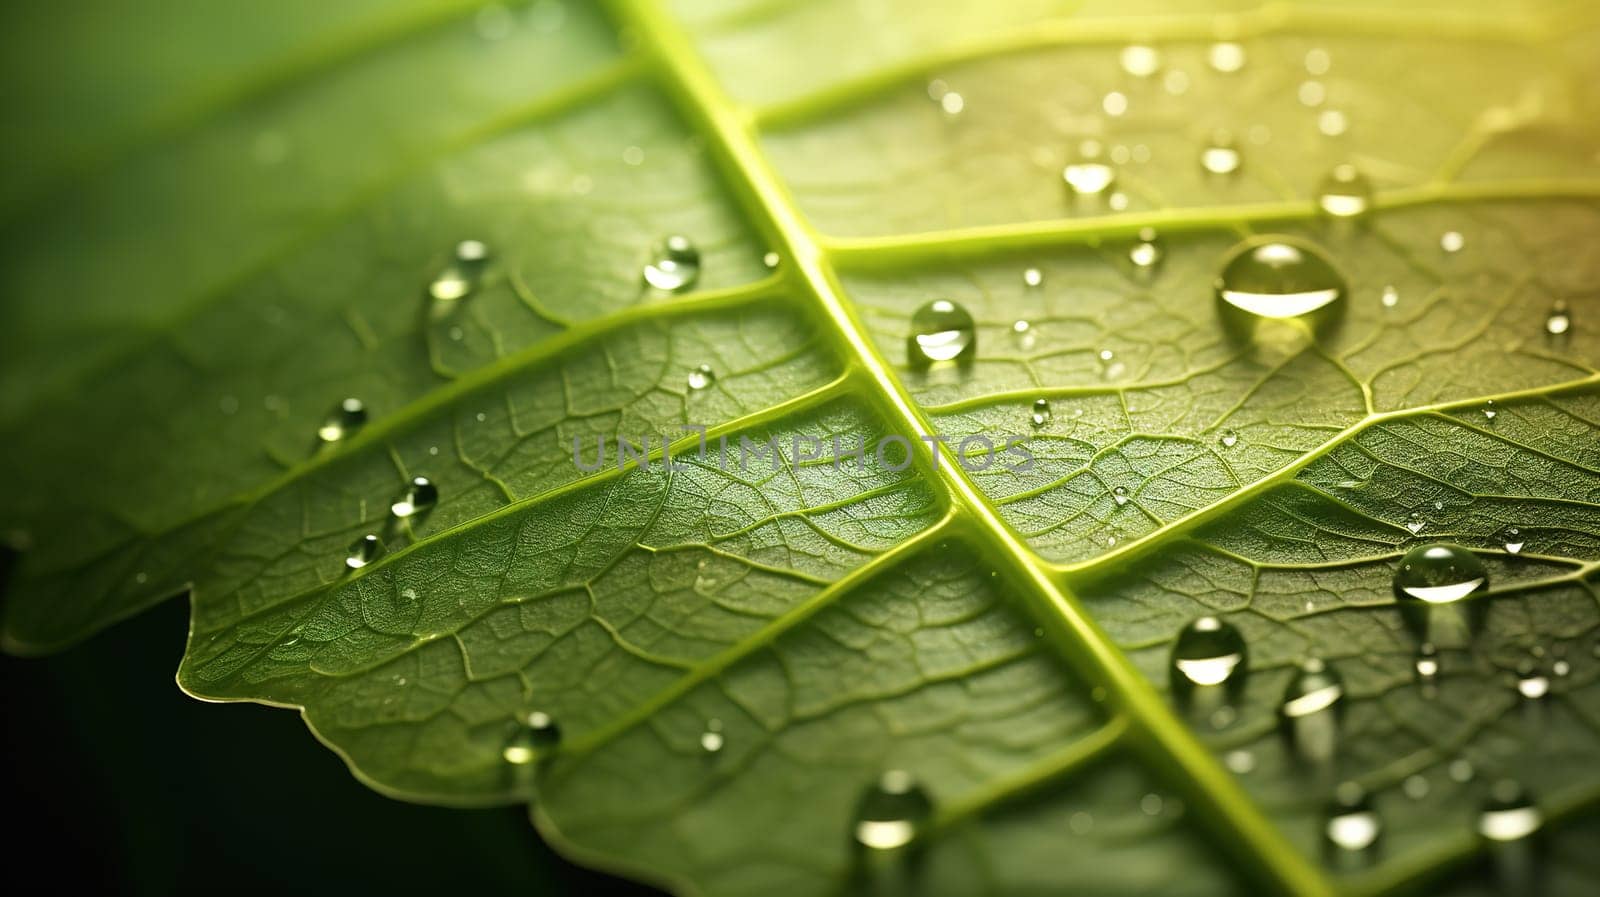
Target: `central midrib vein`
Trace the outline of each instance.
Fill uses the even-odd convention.
[[[1018,584],[1040,622],[1048,627],[1055,643],[1083,677],[1106,690],[1109,701],[1127,717],[1130,742],[1215,826],[1218,841],[1251,875],[1283,892],[1298,895],[1328,895],[1335,891],[1319,869],[1307,863],[1180,720],[1168,708],[1164,699],[1118,650],[1033,552],[1018,539],[975,485],[953,463],[940,463],[926,439],[936,435],[845,302],[829,256],[808,223],[802,219],[757,144],[749,115],[726,95],[682,28],[652,0],[611,0],[617,21],[632,31],[688,117],[701,129],[731,185],[766,236],[776,245],[796,285],[811,294],[853,360],[878,387],[872,398],[914,445],[922,467],[944,486],[949,500]]]

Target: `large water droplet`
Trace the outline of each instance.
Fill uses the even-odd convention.
[[[1366,212],[1371,205],[1372,189],[1370,181],[1354,165],[1342,164],[1335,167],[1322,181],[1318,190],[1318,205],[1328,215],[1343,218],[1356,217]]]
[[[467,297],[476,286],[489,257],[489,250],[483,242],[475,240],[466,240],[457,244],[452,261],[429,283],[428,292],[431,298],[442,301],[453,301]]]
[[[561,739],[561,729],[552,716],[542,711],[533,711],[521,718],[515,730],[508,739],[502,753],[503,759],[508,763],[518,766],[528,765],[539,757],[557,747]]]
[[[699,277],[701,266],[700,252],[688,238],[682,235],[672,235],[665,238],[655,251],[652,258],[643,269],[643,278],[650,287],[666,292],[677,292],[691,287]]]
[[[933,804],[926,791],[910,773],[900,770],[888,770],[875,783],[867,788],[857,806],[853,831],[855,840],[860,846],[874,850],[892,850],[909,844],[929,821],[933,812]]]
[[[1382,833],[1382,822],[1365,790],[1355,783],[1344,782],[1335,790],[1334,801],[1330,804],[1325,830],[1330,862],[1341,868],[1365,865],[1375,859],[1378,842]]]
[[[319,439],[327,444],[352,437],[367,421],[368,413],[364,404],[360,399],[352,397],[343,400],[330,411],[317,431]]]
[[[1457,601],[1486,586],[1489,574],[1480,559],[1470,549],[1447,543],[1433,543],[1413,548],[1404,555],[1394,577],[1394,587],[1398,596],[1433,604],[1444,604]]]
[[[1202,151],[1200,159],[1203,169],[1213,174],[1222,175],[1234,173],[1242,166],[1242,155],[1231,133],[1224,131],[1216,131]]]
[[[1337,747],[1340,710],[1344,692],[1342,679],[1334,670],[1319,659],[1312,658],[1303,664],[1287,686],[1280,711],[1283,727],[1298,756],[1310,763],[1324,765],[1332,760]]]
[[[1230,252],[1215,285],[1218,297],[1231,306],[1253,315],[1268,318],[1289,318],[1307,314],[1330,305],[1344,294],[1346,288],[1342,277],[1320,250],[1287,238],[1269,237],[1246,241]]]
[[[1195,620],[1181,631],[1173,648],[1172,659],[1175,687],[1182,691],[1194,686],[1209,687],[1235,683],[1241,681],[1246,662],[1246,645],[1242,636],[1235,627],[1215,617],[1207,616]]]
[[[953,301],[941,299],[926,303],[914,313],[911,323],[912,333],[908,340],[908,359],[914,366],[954,360],[971,352],[975,345],[976,336],[973,318],[963,306]]]
[[[384,550],[383,542],[377,535],[369,534],[356,539],[350,546],[346,554],[345,563],[346,569],[355,570],[363,568],[381,556]]]
[[[687,385],[693,390],[702,390],[713,384],[716,378],[713,368],[708,364],[701,364],[690,371],[687,377]]]
[[[1397,306],[1400,298],[1398,290],[1392,285],[1386,285],[1382,291],[1380,299],[1382,305],[1386,308],[1393,308]]]
[[[413,478],[410,482],[391,503],[391,512],[395,517],[404,519],[423,513],[430,509],[438,502],[438,488],[426,477],[419,476]]]

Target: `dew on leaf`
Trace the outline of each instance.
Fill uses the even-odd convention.
[[[1568,333],[1571,327],[1571,317],[1565,302],[1557,302],[1548,314],[1545,321],[1545,332],[1552,336],[1560,336]]]
[[[1219,435],[1219,441],[1222,446],[1226,448],[1234,447],[1239,442],[1239,435],[1235,430],[1229,429],[1224,429]]]
[[[712,367],[708,364],[702,364],[691,370],[687,376],[687,384],[690,389],[698,391],[707,388],[715,382],[716,376]]]
[[[1115,169],[1100,157],[1100,146],[1093,142],[1086,142],[1080,149],[1080,155],[1062,168],[1062,179],[1074,197],[1098,197],[1106,194],[1116,179]]]
[[[1181,631],[1174,646],[1171,659],[1175,685],[1212,687],[1240,681],[1246,664],[1246,644],[1238,630],[1230,624],[1212,616],[1205,616],[1195,620]]]
[[[438,502],[438,488],[426,477],[419,476],[413,478],[391,503],[390,508],[392,514],[397,518],[408,518],[427,511]]]
[[[376,534],[367,534],[355,540],[348,548],[345,559],[346,569],[355,570],[363,568],[381,556],[384,550],[383,541]]]
[[[1124,486],[1119,485],[1113,488],[1112,493],[1113,498],[1116,505],[1121,506],[1126,505],[1130,498],[1128,489]]]
[[[1342,218],[1352,218],[1364,214],[1371,206],[1372,190],[1370,180],[1354,166],[1349,164],[1336,165],[1323,179],[1318,188],[1318,204],[1322,211],[1331,216]]]
[[[1503,779],[1492,783],[1478,820],[1477,829],[1482,836],[1491,841],[1502,842],[1518,841],[1533,835],[1543,824],[1542,815],[1529,794],[1522,786],[1513,780]]]
[[[1053,418],[1050,404],[1047,399],[1041,398],[1032,403],[1031,420],[1034,428],[1040,428],[1049,424]]]
[[[433,278],[428,287],[428,294],[432,299],[447,302],[463,299],[475,289],[489,258],[489,251],[486,244],[477,240],[463,240],[455,247],[453,260]]]
[[[1287,686],[1279,711],[1285,734],[1299,757],[1307,762],[1323,764],[1331,760],[1337,747],[1340,710],[1344,692],[1343,680],[1332,668],[1318,658],[1305,661]]]
[[[352,437],[367,421],[368,413],[364,403],[358,398],[351,397],[343,400],[330,410],[317,432],[318,438],[325,443],[337,442]]]
[[[1457,601],[1486,586],[1489,575],[1481,560],[1470,549],[1447,543],[1432,543],[1413,548],[1403,556],[1394,576],[1394,587],[1398,596],[1431,604],[1444,604]]]
[[[1399,301],[1399,294],[1397,289],[1392,285],[1386,285],[1381,294],[1381,304],[1386,308],[1393,308],[1397,306]]]
[[[1154,269],[1162,259],[1162,251],[1157,239],[1157,232],[1152,228],[1147,227],[1141,229],[1138,235],[1138,240],[1129,251],[1129,259],[1137,268],[1147,271]]]
[[[1334,799],[1330,805],[1324,830],[1332,863],[1345,868],[1353,861],[1362,864],[1370,862],[1374,859],[1375,850],[1383,829],[1382,822],[1365,790],[1355,783],[1344,782],[1335,791]]]
[[[1497,416],[1497,411],[1494,407],[1494,400],[1487,400],[1483,409],[1483,414],[1486,420],[1493,421]]]
[[[654,250],[651,260],[643,267],[643,279],[651,287],[666,292],[678,292],[690,287],[697,281],[701,268],[701,257],[698,248],[684,235],[669,235]]]
[[[853,830],[855,840],[860,846],[874,850],[890,850],[904,846],[912,841],[931,819],[933,811],[933,801],[914,776],[902,770],[888,770],[865,790],[856,807]]]
[[[908,359],[915,365],[925,366],[932,363],[950,361],[970,353],[975,347],[976,336],[973,318],[966,308],[950,300],[940,299],[929,302],[916,310],[911,321],[912,332],[908,340]]]
[[[1424,642],[1419,645],[1414,665],[1418,682],[1427,690],[1436,687],[1440,666],[1437,649],[1432,643]]]
[[[1213,70],[1223,73],[1232,73],[1237,72],[1243,68],[1246,58],[1244,49],[1240,44],[1233,42],[1219,42],[1211,44],[1207,52],[1207,61]]]
[[[699,737],[699,743],[701,750],[707,754],[715,754],[721,751],[725,745],[725,738],[723,734],[721,720],[711,719],[707,721],[706,727]]]
[[[1343,278],[1322,253],[1308,244],[1290,241],[1286,238],[1265,238],[1243,242],[1230,252],[1215,283],[1217,296],[1233,308],[1264,318],[1289,318],[1307,314],[1330,305],[1347,291]]]
[[[542,711],[532,711],[519,719],[516,727],[508,739],[502,753],[503,759],[508,763],[519,766],[530,764],[542,754],[547,753],[559,745],[561,738],[560,727],[552,716]]]
[[[1029,321],[1019,320],[1013,323],[1012,332],[1017,348],[1023,351],[1031,351],[1036,345],[1036,334]]]
[[[1405,525],[1409,532],[1415,535],[1419,534],[1426,526],[1426,521],[1420,512],[1412,511]]]
[[[1211,174],[1220,175],[1232,174],[1240,168],[1242,163],[1242,155],[1231,133],[1224,131],[1216,131],[1202,150],[1200,160],[1203,169]]]
[[[1517,690],[1525,698],[1531,700],[1539,700],[1548,694],[1550,686],[1549,678],[1541,672],[1536,661],[1529,659],[1519,664],[1517,671]]]

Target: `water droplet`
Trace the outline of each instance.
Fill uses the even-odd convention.
[[[1483,411],[1484,417],[1489,421],[1493,421],[1497,416],[1497,412],[1494,407],[1494,400],[1486,400]]]
[[[1542,815],[1526,790],[1513,780],[1499,780],[1492,785],[1478,821],[1478,831],[1484,838],[1498,842],[1508,842],[1522,840],[1534,834],[1543,825]]]
[[[1238,443],[1239,437],[1236,431],[1229,429],[1224,429],[1219,436],[1219,441],[1222,446],[1228,448],[1234,447]]]
[[[1536,661],[1529,659],[1522,662],[1519,666],[1517,672],[1518,677],[1517,690],[1525,698],[1531,700],[1537,700],[1546,696],[1549,692],[1550,684],[1549,678],[1541,672]]]
[[[1159,51],[1152,47],[1145,45],[1130,45],[1122,49],[1119,57],[1121,66],[1125,72],[1136,77],[1148,77],[1156,73],[1161,67],[1161,57]]]
[[[933,815],[933,804],[928,794],[910,773],[900,770],[890,770],[883,773],[877,781],[865,791],[856,809],[854,831],[855,841],[863,847],[875,850],[890,850],[904,846],[912,841]]]
[[[1459,231],[1448,231],[1441,235],[1440,242],[1441,249],[1447,253],[1456,253],[1462,250],[1465,244],[1464,237]]]
[[[476,286],[489,257],[489,250],[485,243],[475,240],[463,240],[455,247],[453,260],[429,283],[428,292],[433,299],[441,301],[454,301],[467,297]]]
[[[1440,670],[1437,648],[1431,643],[1425,642],[1419,645],[1418,651],[1415,661],[1415,668],[1418,681],[1427,691],[1435,688]]]
[[[1571,318],[1565,302],[1557,302],[1547,316],[1545,323],[1545,331],[1552,336],[1559,336],[1567,334],[1571,327]]]
[[[1209,142],[1202,150],[1200,158],[1202,167],[1208,172],[1218,175],[1234,174],[1241,166],[1242,156],[1232,135],[1226,131],[1218,131],[1213,133]]]
[[[689,372],[687,379],[688,386],[693,390],[703,390],[714,383],[716,378],[714,371],[709,364],[701,364]]]
[[[1223,73],[1233,73],[1241,70],[1245,63],[1245,53],[1243,48],[1240,44],[1232,42],[1219,42],[1211,45],[1207,53],[1207,59],[1210,66],[1216,71]]]
[[[343,400],[330,411],[317,431],[319,439],[326,443],[335,442],[352,437],[367,421],[368,413],[364,404],[360,399],[352,397]]]
[[[519,719],[517,728],[508,740],[502,752],[503,759],[508,763],[519,766],[530,764],[542,754],[554,749],[561,741],[561,730],[553,717],[543,711],[534,711]]]
[[[1126,487],[1119,485],[1112,490],[1112,494],[1116,505],[1121,506],[1126,505],[1130,499],[1129,492]]]
[[[709,720],[705,731],[700,735],[699,742],[702,751],[708,754],[715,754],[721,751],[725,745],[725,739],[721,731],[721,723],[716,720]]]
[[[1047,399],[1040,398],[1033,403],[1031,415],[1032,424],[1036,428],[1040,428],[1049,424],[1053,418],[1050,404]]]
[[[1267,318],[1289,318],[1307,314],[1330,305],[1345,293],[1344,279],[1321,252],[1308,244],[1292,242],[1287,238],[1266,238],[1246,241],[1231,251],[1215,284],[1217,295],[1228,304],[1250,314]]]
[[[1568,676],[1571,671],[1571,665],[1566,659],[1561,659],[1555,661],[1552,665],[1551,671],[1553,675],[1559,678]]]
[[[1079,157],[1065,165],[1062,171],[1062,177],[1069,190],[1077,197],[1096,197],[1105,195],[1115,181],[1116,173],[1113,167],[1100,159],[1099,145],[1092,142],[1086,142],[1081,149]]]
[[[1149,270],[1154,268],[1162,259],[1162,251],[1157,241],[1157,232],[1152,228],[1147,227],[1141,229],[1138,235],[1139,241],[1129,250],[1129,260],[1140,269]]]
[[[1235,749],[1225,755],[1224,762],[1228,769],[1237,774],[1248,774],[1256,768],[1256,759],[1253,753],[1244,749]]]
[[[1405,525],[1408,530],[1414,535],[1418,534],[1426,527],[1426,521],[1423,517],[1420,512],[1413,511],[1409,516],[1408,520]]]
[[[1371,203],[1372,188],[1369,179],[1351,164],[1342,164],[1334,167],[1321,183],[1318,192],[1318,204],[1323,211],[1332,216],[1346,218],[1359,216],[1368,210]]]
[[[1030,351],[1036,346],[1036,334],[1028,320],[1017,320],[1012,327],[1013,338],[1018,348],[1023,351]]]
[[[413,478],[410,482],[391,503],[391,512],[395,517],[403,519],[423,513],[432,508],[438,500],[438,489],[428,478],[419,476]]]
[[[1329,806],[1325,832],[1332,859],[1337,865],[1346,866],[1352,861],[1362,864],[1371,862],[1375,857],[1377,843],[1382,833],[1382,822],[1365,790],[1355,783],[1345,782],[1336,788],[1333,802]]]
[[[1036,267],[1029,267],[1023,271],[1022,278],[1025,286],[1032,288],[1038,287],[1042,285],[1044,279],[1042,271]]]
[[[1488,572],[1479,558],[1467,548],[1447,543],[1433,543],[1413,548],[1404,555],[1394,577],[1394,588],[1399,596],[1432,604],[1444,604],[1457,601],[1487,586]]]
[[[701,258],[699,251],[687,237],[680,235],[672,235],[665,238],[655,251],[653,259],[643,268],[643,278],[650,287],[667,292],[677,292],[688,288],[694,284],[700,274]]]
[[[1246,647],[1243,637],[1235,627],[1215,617],[1208,616],[1192,621],[1178,636],[1172,654],[1172,662],[1175,685],[1209,687],[1239,682],[1246,663]]]
[[[349,547],[345,560],[345,566],[351,570],[361,569],[376,560],[384,552],[384,546],[382,541],[377,535],[369,534],[356,539]]]
[[[769,251],[764,254],[762,260],[763,265],[769,269],[775,269],[781,264],[781,257],[779,253],[775,251]]]
[[[908,358],[914,366],[954,360],[964,355],[970,355],[976,340],[975,326],[971,315],[963,306],[953,301],[941,299],[925,304],[915,312],[911,320],[912,332],[908,342]]]
[[[1331,760],[1337,747],[1340,707],[1344,692],[1342,678],[1319,658],[1305,661],[1288,685],[1280,708],[1280,715],[1284,730],[1298,755],[1309,763],[1324,764]]]

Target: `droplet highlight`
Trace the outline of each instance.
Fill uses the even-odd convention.
[[[542,711],[532,711],[521,718],[502,751],[502,757],[506,762],[515,766],[525,766],[534,762],[540,756],[556,748],[562,739],[560,727],[551,715]]]
[[[877,781],[866,789],[857,806],[853,834],[857,845],[872,850],[892,850],[909,844],[929,822],[933,813],[933,803],[924,788],[910,773],[902,770],[890,770],[883,773]]]
[[[1211,174],[1220,175],[1231,174],[1239,170],[1242,164],[1242,155],[1231,133],[1224,131],[1216,131],[1202,150],[1200,160],[1203,169]]]
[[[702,364],[691,370],[687,376],[687,384],[691,390],[699,391],[705,389],[714,384],[716,377],[714,370],[709,364]]]

